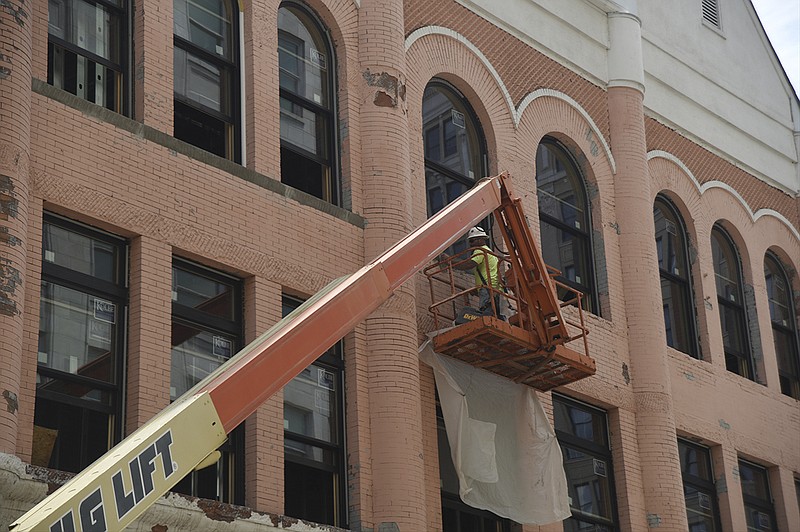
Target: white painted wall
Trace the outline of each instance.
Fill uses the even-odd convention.
[[[714,30],[702,22],[701,0],[686,0],[623,2],[617,2],[636,9],[642,21],[642,52],[644,71],[646,112],[720,156],[773,185],[793,194],[800,194],[800,166],[797,159],[800,146],[800,106],[768,43],[749,0],[720,0],[722,31]],[[591,81],[605,87],[609,81],[608,67],[609,21],[602,8],[615,2],[591,0],[458,0],[462,4],[518,37],[531,46],[579,73]]]

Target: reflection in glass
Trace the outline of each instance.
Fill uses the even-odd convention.
[[[683,222],[674,206],[665,197],[659,196],[654,203],[655,236],[662,293],[662,299],[667,345],[693,356],[698,352],[695,330],[694,305],[693,305],[686,233]]]
[[[536,158],[536,175],[542,248],[542,252],[545,263],[561,272],[558,280],[583,293],[583,305],[585,310],[596,312],[595,305],[593,270],[593,258],[590,239],[591,223],[583,179],[567,152],[553,141],[545,140],[538,146]],[[560,287],[558,293],[561,300],[573,297],[572,293]]]
[[[196,46],[208,52],[231,59],[231,15],[228,3],[220,0],[174,0],[174,34],[190,42]]]
[[[800,350],[798,343],[797,323],[792,298],[790,281],[783,266],[772,253],[768,253],[765,258],[764,267],[773,337],[779,372],[779,380],[782,393],[796,399],[800,399]]]
[[[315,17],[303,8],[293,5],[282,5],[278,12],[278,41],[280,104],[281,180],[288,185],[331,203],[338,203],[338,186],[335,182],[335,120],[332,89],[333,71],[333,56],[323,30]]]
[[[115,335],[119,308],[113,303],[89,294],[44,281],[41,286],[40,327],[39,334],[38,362],[40,366],[109,382],[114,382]]]
[[[228,336],[207,331],[200,328],[173,320],[172,329],[171,370],[170,399],[174,400],[182,395],[215,370],[234,354],[235,345],[235,338]]]
[[[712,256],[715,272],[720,318],[727,369],[744,377],[754,380],[748,333],[746,329],[746,318],[741,280],[741,267],[738,254],[730,238],[720,226],[714,226],[711,237],[712,251]]]

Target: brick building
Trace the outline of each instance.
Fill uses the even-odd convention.
[[[753,530],[800,531],[800,277],[800,107],[749,1],[521,0],[295,0],[288,1],[164,0],[6,0],[0,4],[0,377],[4,407],[0,412],[0,522],[7,525],[73,472],[80,470],[332,279],[357,269],[484,176],[509,170],[547,262],[562,271],[562,281],[584,293],[596,376],[541,396],[562,445],[574,516],[563,524],[520,526],[459,502],[436,403],[432,371],[417,358],[417,347],[432,326],[424,280],[417,277],[234,431],[218,464],[192,474],[141,518],[134,530],[263,530],[337,527],[362,531]]]

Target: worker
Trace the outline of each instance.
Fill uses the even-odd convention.
[[[483,228],[476,226],[469,230],[467,237],[469,247],[474,248],[469,260],[454,263],[454,268],[461,270],[474,270],[475,284],[479,289],[479,310],[485,316],[500,315],[500,293],[502,289],[498,269],[498,257],[494,254],[489,246],[489,238]],[[492,305],[491,297],[494,292],[494,305]],[[493,290],[488,289],[489,285]]]

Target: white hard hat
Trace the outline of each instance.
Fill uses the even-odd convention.
[[[468,240],[479,238],[489,238],[483,228],[476,226],[469,230],[468,235]]]

